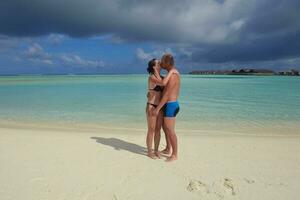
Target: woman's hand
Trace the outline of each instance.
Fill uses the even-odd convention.
[[[169,73],[173,74],[171,73],[179,74],[179,72],[175,69],[171,69],[169,72]]]
[[[160,110],[156,108],[154,109],[153,109],[151,114],[153,115],[151,116],[157,116],[158,115]]]

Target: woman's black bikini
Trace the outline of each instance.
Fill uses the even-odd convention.
[[[163,91],[163,87],[158,85],[157,84],[154,88],[150,88],[149,90],[153,90],[158,92],[162,92]]]
[[[163,87],[158,85],[153,88],[148,89],[150,90],[153,90],[157,92],[162,92],[163,91]],[[156,108],[158,105],[147,102],[147,104],[151,105]]]
[[[163,90],[163,86],[156,85],[154,88],[149,88],[149,90],[153,90],[157,92],[162,92]],[[147,102],[147,104],[151,105],[156,108],[158,105]],[[163,78],[163,76],[160,77]],[[155,77],[155,74],[154,75]]]
[[[153,106],[155,109],[157,106],[159,106],[151,103],[146,103],[149,105]]]

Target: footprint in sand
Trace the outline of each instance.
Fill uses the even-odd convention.
[[[255,183],[255,181],[250,179],[245,178],[243,179],[247,182],[245,183],[251,184]]]
[[[234,186],[231,179],[227,178],[224,178],[223,185],[226,189],[226,191],[228,191],[233,195],[237,194],[236,193],[234,187]]]
[[[206,184],[200,181],[195,180],[191,180],[187,188],[188,191],[193,192],[198,192],[198,191],[202,193],[209,193],[209,192],[208,188]]]
[[[30,178],[29,182],[42,181],[44,181],[44,178],[42,177],[36,177],[31,179]]]
[[[191,192],[195,192],[204,197],[207,195],[211,196],[213,198],[219,199],[223,199],[226,195],[226,193],[232,195],[236,195],[236,189],[233,183],[233,180],[229,178],[223,178],[220,180],[212,182],[212,184],[208,184],[208,185],[200,181],[194,180],[192,180],[190,181],[188,187],[187,185],[187,190]]]
[[[117,196],[114,194],[113,196],[113,200],[118,200]]]

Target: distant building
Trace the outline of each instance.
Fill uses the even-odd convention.
[[[293,70],[286,71],[282,71],[277,74],[277,75],[290,76],[299,76],[300,74],[300,72],[297,70],[291,69]]]
[[[266,69],[259,69],[245,68],[247,69],[242,69],[224,70],[203,70],[193,71],[189,73],[191,74],[215,74],[238,75],[274,75],[274,71]]]
[[[188,74],[204,74],[202,75],[209,74],[213,74],[220,75],[230,73],[230,71],[226,70],[195,70],[197,71],[193,71]]]
[[[233,75],[274,75],[274,71],[267,69],[261,69],[245,68],[247,69],[233,70],[232,70],[230,74]]]
[[[300,70],[296,70],[292,69],[287,71],[281,71],[277,73],[276,74],[273,70],[267,69],[263,69],[245,68],[240,68],[242,69],[224,70],[198,70],[190,72],[189,74],[201,74],[206,75],[210,74],[217,75],[261,75],[265,76],[269,75],[273,75],[292,76],[300,76]]]

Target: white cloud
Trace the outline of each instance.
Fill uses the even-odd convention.
[[[68,54],[64,54],[60,56],[59,59],[62,64],[67,66],[82,67],[87,67],[100,68],[105,66],[105,62],[100,60],[90,60],[81,58],[79,55],[72,54],[66,55]]]
[[[154,57],[150,54],[152,53],[146,53],[143,49],[139,48],[137,48],[136,51],[136,55],[138,59],[143,60],[150,60],[150,59]]]
[[[54,33],[50,34],[47,38],[47,39],[51,44],[56,45],[60,44],[66,36],[61,34],[52,34]]]
[[[147,61],[154,58],[160,59],[161,58],[163,54],[167,53],[171,53],[171,54],[175,55],[175,54],[171,48],[167,48],[163,49],[161,48],[155,49],[155,50],[150,52],[146,52],[141,48],[137,48],[135,54],[136,52],[136,56],[139,60],[146,61]]]
[[[22,60],[23,57],[24,58],[34,63],[38,64],[55,65],[53,64],[60,65],[61,65],[73,67],[79,67],[96,68],[100,68],[106,66],[105,62],[101,60],[93,60],[85,59],[78,55],[69,53],[58,54],[46,52],[43,47],[39,44],[37,43],[32,43],[26,50],[22,55],[22,58],[18,57],[18,61]]]
[[[232,30],[239,30],[245,22],[245,20],[243,19],[238,19],[240,20],[236,20],[232,22],[230,26],[234,29]]]
[[[27,59],[32,62],[37,63],[41,63],[49,65],[52,65],[53,63],[53,56],[50,54],[44,51],[44,49],[37,43],[33,43],[33,44],[29,46],[27,50],[26,50],[24,54]]]

